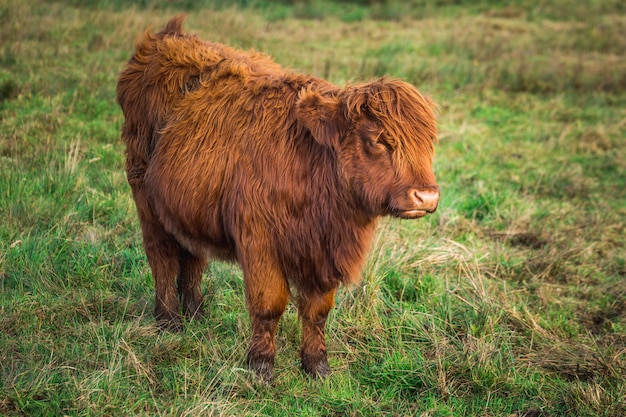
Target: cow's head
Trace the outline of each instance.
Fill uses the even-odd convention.
[[[298,119],[308,128],[317,142],[333,149],[337,156],[340,174],[364,208],[374,215],[392,215],[403,218],[419,218],[436,210],[439,198],[439,188],[436,182],[432,167],[436,137],[436,121],[433,103],[422,95],[411,85],[401,81],[382,79],[372,83],[349,86],[337,94],[321,92],[314,89],[304,90],[300,95],[297,106]]]

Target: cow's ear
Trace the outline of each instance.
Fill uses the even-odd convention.
[[[343,119],[340,100],[335,97],[321,94],[317,91],[306,89],[300,93],[296,106],[296,115],[299,122],[309,130],[317,142],[323,145],[336,148],[339,142],[339,137],[341,133],[343,124]]]

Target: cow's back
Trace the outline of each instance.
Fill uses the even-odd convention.
[[[223,60],[212,74],[204,77],[197,90],[189,92],[170,112],[149,165],[146,180],[154,205],[167,229],[181,240],[188,239],[192,247],[212,246],[225,247],[234,253],[243,233],[270,237],[273,233],[293,234],[292,225],[288,224],[298,212],[304,212],[319,196],[314,195],[324,188],[312,183],[315,167],[328,151],[307,137],[308,132],[296,122],[295,103],[301,88],[314,79],[274,71],[274,65],[265,67],[254,60],[266,60],[263,55]],[[259,70],[251,71],[254,66],[259,66]]]

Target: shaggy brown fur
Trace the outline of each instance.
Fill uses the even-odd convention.
[[[252,329],[248,358],[249,366],[267,380],[271,378],[275,351],[274,334],[290,297],[290,287],[295,290],[302,329],[301,361],[306,372],[320,377],[329,373],[323,329],[338,285],[357,281],[378,217],[388,215],[413,219],[435,211],[440,193],[432,170],[433,142],[437,139],[433,104],[405,82],[387,79],[339,88],[323,80],[285,70],[260,53],[235,50],[224,45],[207,42],[181,31],[183,17],[177,16],[157,35],[147,32],[136,43],[136,50],[119,79],[116,96],[125,116],[122,137],[126,145],[126,168],[141,223],[145,250],[155,280],[156,294],[155,316],[163,327],[180,330],[179,299],[184,313],[191,318],[202,315],[201,275],[210,257],[237,260],[242,266]]]

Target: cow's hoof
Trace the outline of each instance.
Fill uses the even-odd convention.
[[[302,367],[305,371],[308,374],[314,378],[323,378],[327,377],[330,373],[330,367],[328,363],[326,354],[315,357],[309,356],[310,357],[304,356],[302,358]]]
[[[256,375],[259,378],[264,382],[269,383],[272,381],[273,375],[273,364],[267,360],[257,359],[256,360],[248,359],[248,366]]]
[[[272,382],[273,375],[272,370],[273,366],[270,363],[262,361],[254,361],[247,364],[250,368],[258,378],[264,382],[268,383]]]
[[[188,311],[187,310],[186,315],[189,320],[198,321],[202,321],[206,318],[204,310],[201,306],[196,309],[192,311]]]
[[[171,332],[178,333],[182,332],[183,328],[182,322],[180,317],[176,315],[177,316],[169,315],[157,315],[156,320],[157,325],[161,331],[167,331]]]

